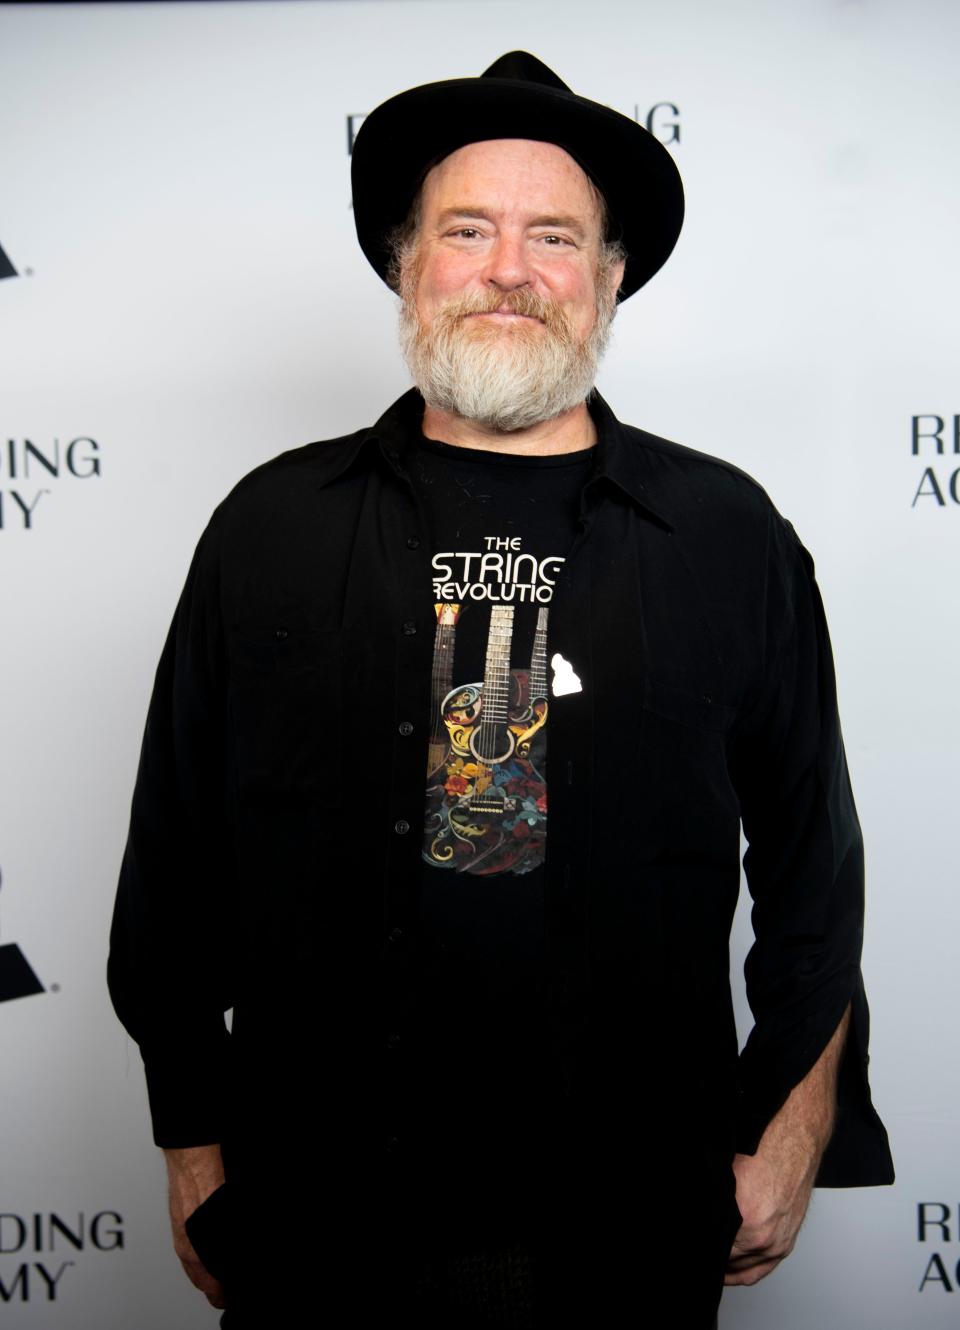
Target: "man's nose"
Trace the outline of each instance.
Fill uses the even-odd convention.
[[[523,237],[502,234],[497,236],[488,254],[483,276],[485,281],[506,290],[516,289],[529,284],[533,279],[525,243]]]

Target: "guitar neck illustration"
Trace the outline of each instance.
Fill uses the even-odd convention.
[[[478,761],[486,765],[494,765],[506,761],[514,751],[515,739],[508,725],[508,713],[510,694],[510,657],[513,628],[514,606],[493,606],[488,634],[480,722],[470,735],[470,750]]]
[[[515,736],[516,750],[519,756],[527,757],[532,740],[546,724],[548,707],[547,658],[547,624],[549,611],[545,607],[539,609],[529,672],[520,690],[520,705],[510,713],[511,727]]]
[[[537,623],[531,659],[530,672],[529,694],[531,701],[547,698],[547,626],[549,610],[545,607],[541,607],[538,612]]]
[[[428,774],[436,769],[443,760],[448,748],[448,736],[442,713],[442,703],[452,687],[454,651],[457,620],[461,609],[459,604],[438,603],[434,606],[437,617],[435,633],[431,683],[431,729],[428,747]]]

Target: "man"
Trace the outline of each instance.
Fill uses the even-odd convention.
[[[838,726],[829,643],[810,558],[761,490],[735,468],[621,424],[591,386],[615,309],[665,262],[681,229],[683,194],[670,154],[634,122],[575,95],[535,58],[515,51],[478,77],[424,86],[394,97],[367,117],[354,148],[354,205],[359,242],[378,273],[400,293],[402,345],[416,385],[370,429],[285,454],[246,477],[216,512],[198,547],[163,656],[150,709],[112,935],[110,984],[117,1011],[143,1051],[157,1143],[166,1150],[175,1246],[191,1278],[225,1314],[228,1329],[412,1312],[420,1325],[713,1325],[723,1283],[755,1283],[791,1250],[813,1186],[891,1182],[889,1150],[866,1087],[867,1011],[859,970],[863,855]],[[741,819],[756,935],[746,974],[756,1025],[738,1060],[726,946],[738,889]]]

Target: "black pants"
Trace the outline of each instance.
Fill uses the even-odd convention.
[[[469,1193],[452,1184],[446,1196],[435,1190],[426,1205],[424,1188],[412,1176],[404,1187],[379,1188],[364,1174],[350,1194],[342,1188],[333,1201],[311,1188],[239,1192],[218,1229],[227,1238],[223,1280],[228,1303],[222,1330],[295,1330],[322,1322],[346,1330],[408,1319],[416,1330],[568,1330],[710,1330],[716,1319],[730,1247],[740,1222],[732,1171],[723,1158],[713,1159],[688,1141],[685,1152],[666,1152],[671,1167],[617,1167],[614,1159],[576,1169],[577,1160],[564,1158],[537,1193],[508,1183],[484,1189],[475,1179]],[[212,1249],[217,1227],[211,1214],[210,1233],[198,1232],[194,1244],[203,1261],[206,1237]],[[687,1156],[696,1162],[681,1175],[678,1165]]]
[[[349,1286],[338,1290],[330,1303],[319,1285],[297,1295],[291,1286],[275,1285],[276,1300],[238,1306],[225,1312],[220,1323],[223,1330],[285,1330],[311,1326],[332,1313],[338,1326],[389,1324],[401,1318],[417,1330],[587,1330],[617,1330],[623,1324],[642,1330],[716,1330],[718,1302],[722,1288],[715,1270],[690,1268],[661,1269],[659,1259],[647,1265],[642,1252],[624,1264],[621,1252],[583,1252],[515,1243],[510,1246],[465,1252],[431,1252],[409,1257],[386,1272],[381,1266],[367,1271],[366,1287],[353,1287],[358,1301],[352,1306]]]

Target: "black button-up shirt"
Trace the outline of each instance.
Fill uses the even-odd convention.
[[[817,1059],[850,1001],[854,1015],[841,1073],[839,1122],[818,1179],[828,1186],[892,1181],[886,1134],[870,1103],[867,1079],[867,1010],[860,973],[863,902],[862,844],[840,737],[829,639],[810,558],[758,484],[732,466],[621,424],[598,395],[590,403],[598,431],[594,468],[582,492],[578,533],[554,592],[549,650],[572,664],[583,690],[551,699],[543,972],[530,980],[535,997],[510,1031],[469,1006],[437,1011],[417,910],[433,626],[429,541],[403,456],[420,429],[423,400],[411,389],[369,430],[287,452],[246,476],[216,511],[198,546],[164,651],[149,711],[112,933],[109,979],[117,1013],[142,1048],[158,1145],[227,1141],[238,1167],[256,1169],[257,1139],[294,1121],[365,1177],[456,1177],[457,1195],[562,1150],[566,1159],[604,1139],[622,1161],[632,1142],[691,1140],[712,1160],[755,1149],[766,1123]],[[741,821],[756,938],[745,968],[755,1026],[739,1058],[729,983],[728,936],[739,888]]]

